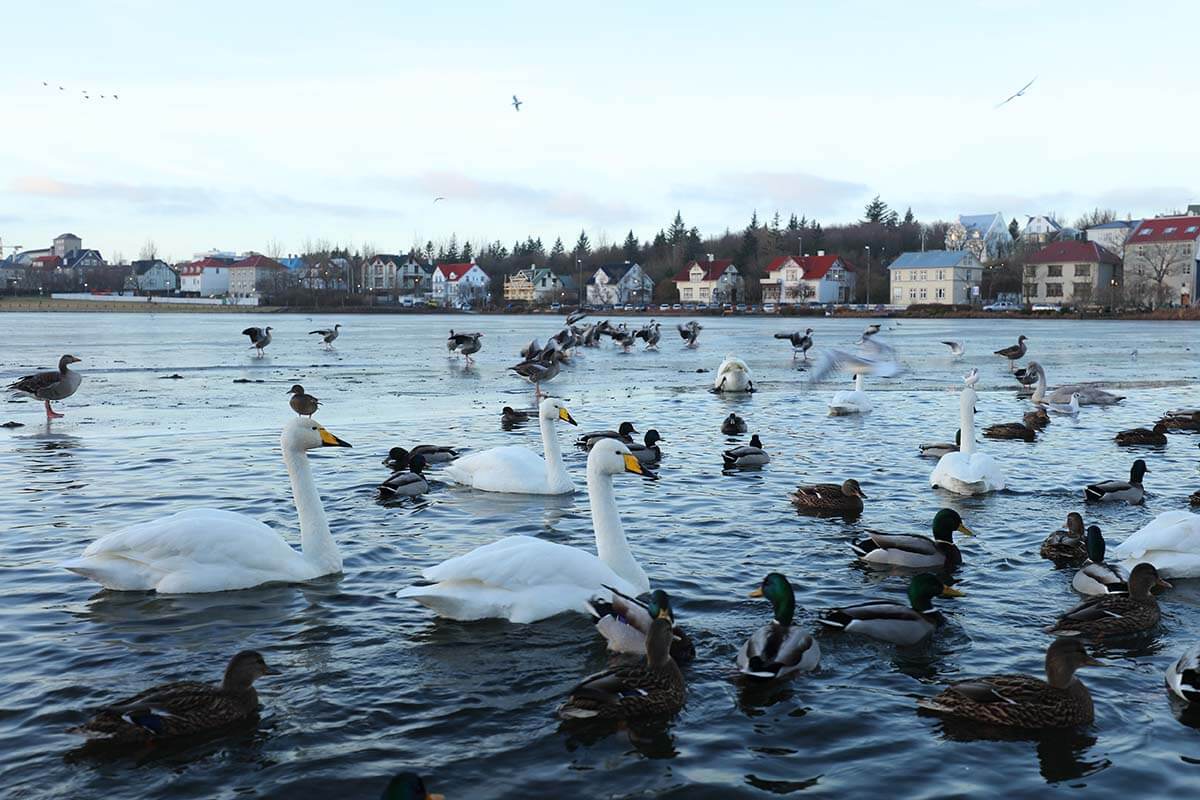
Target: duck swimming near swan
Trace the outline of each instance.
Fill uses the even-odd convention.
[[[736,659],[739,673],[753,678],[768,679],[784,678],[800,672],[810,672],[819,666],[821,654],[819,645],[811,635],[794,624],[795,602],[794,590],[784,575],[773,571],[765,577],[759,587],[750,593],[750,597],[765,597],[771,602],[774,613],[772,621],[755,632],[739,649]]]
[[[285,424],[280,442],[299,519],[301,548],[298,552],[271,527],[247,515],[216,509],[194,509],[128,527],[102,537],[88,546],[80,557],[63,563],[65,568],[97,582],[108,589],[168,593],[198,593],[250,588],[271,582],[303,582],[342,571],[342,559],[333,538],[305,451],[325,447],[351,447],[310,418],[298,416]]]
[[[748,427],[744,419],[735,413],[730,413],[723,421],[721,427],[721,433],[727,436],[732,436],[747,432]]]
[[[543,456],[525,447],[514,445],[491,448],[459,458],[447,465],[444,473],[447,478],[459,484],[482,491],[503,493],[556,495],[573,493],[575,488],[563,462],[561,450],[554,424],[560,420],[572,425],[577,424],[563,404],[554,398],[545,398],[539,406],[539,420],[543,446]]]
[[[1138,505],[1144,502],[1145,492],[1143,486],[1144,477],[1149,471],[1143,459],[1137,459],[1131,465],[1129,481],[1120,481],[1116,480],[1101,482],[1087,486],[1084,491],[1084,497],[1086,501],[1095,502],[1126,502],[1132,505]]]
[[[1128,593],[1127,580],[1128,576],[1126,571],[1117,566],[1113,566],[1105,563],[1106,544],[1099,527],[1093,525],[1088,527],[1086,534],[1087,559],[1078,572],[1073,576],[1072,587],[1078,592],[1085,595],[1097,595],[1123,593]]]

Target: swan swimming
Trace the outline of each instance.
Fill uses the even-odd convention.
[[[342,571],[342,560],[330,530],[305,451],[322,447],[351,447],[309,417],[296,417],[283,426],[281,445],[299,519],[301,547],[298,552],[269,526],[247,515],[210,508],[193,509],[128,527],[102,537],[87,547],[81,557],[62,563],[65,568],[97,582],[108,589],[168,593],[199,593],[251,588],[269,582],[301,582]]]
[[[589,613],[589,601],[597,597],[612,600],[606,585],[632,597],[650,591],[649,579],[630,551],[613,492],[613,475],[629,472],[652,478],[658,477],[637,459],[622,442],[607,438],[596,443],[588,457],[587,482],[597,553],[524,535],[510,536],[423,570],[422,577],[432,583],[400,589],[396,597],[411,598],[433,609],[437,615],[458,620],[501,618],[516,623],[530,623],[567,611]]]
[[[960,424],[961,442],[959,451],[948,453],[940,458],[930,477],[931,487],[939,487],[958,494],[976,495],[1005,489],[1005,478],[996,460],[991,456],[976,451],[974,416],[977,394],[969,383],[963,389],[960,398]],[[973,371],[968,377],[968,381],[977,373]]]
[[[519,446],[502,446],[471,454],[451,462],[444,470],[444,475],[454,482],[483,491],[503,493],[556,495],[574,493],[575,487],[565,467],[554,426],[558,419],[577,426],[564,405],[558,400],[547,398],[540,403],[538,414],[543,444],[544,457],[525,447]]]
[[[1168,511],[1158,516],[1115,548],[1114,553],[1121,567],[1128,571],[1139,562],[1148,562],[1154,565],[1163,578],[1189,578],[1200,577],[1200,516],[1186,511]]]
[[[872,409],[871,401],[864,391],[863,378],[863,372],[855,373],[854,390],[841,390],[834,393],[828,404],[830,416],[843,416],[869,413]]]

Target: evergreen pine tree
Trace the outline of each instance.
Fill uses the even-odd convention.
[[[789,234],[798,234],[801,228],[800,222],[793,212],[790,216],[786,229]]]
[[[687,229],[682,219],[681,213],[678,210],[676,216],[667,233],[667,240],[670,245],[674,247],[682,243],[686,237]]]
[[[687,233],[684,244],[684,257],[685,261],[689,261],[699,259],[703,254],[704,247],[697,227],[692,227]]]
[[[907,226],[913,225],[916,221],[910,205],[907,209],[903,219],[903,224]]]
[[[758,223],[756,209],[752,213],[752,218],[748,226],[748,230],[753,231],[757,231],[759,226]]]
[[[471,243],[468,241],[464,243],[461,253],[461,258],[463,262],[470,262],[474,255],[473,249]]]
[[[1020,226],[1017,219],[1014,216],[1008,227],[1011,236],[1014,241],[1019,238]]]
[[[773,231],[780,231],[782,227],[782,223],[781,216],[778,210],[774,213],[770,225],[770,229]]]
[[[576,258],[585,258],[591,254],[590,242],[584,230],[582,230],[573,251]]]
[[[549,255],[549,261],[552,266],[557,266],[566,262],[566,252],[561,237],[557,237]]]
[[[622,246],[622,252],[624,260],[631,262],[637,262],[639,255],[640,247],[639,243],[632,230],[630,230]]]
[[[452,262],[457,263],[459,259],[459,255],[456,235],[452,233],[445,253],[445,258]]]

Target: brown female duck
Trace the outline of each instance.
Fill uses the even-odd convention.
[[[1040,553],[1041,557],[1054,562],[1057,568],[1072,567],[1080,567],[1088,557],[1085,535],[1084,520],[1078,512],[1070,512],[1067,517],[1066,527],[1051,533],[1041,545]]]
[[[801,485],[789,496],[794,506],[802,513],[826,513],[859,514],[863,511],[863,500],[867,497],[855,479],[847,479],[841,485],[829,484]]]
[[[1134,635],[1153,629],[1160,621],[1160,609],[1150,590],[1154,588],[1170,588],[1170,584],[1160,578],[1157,569],[1147,561],[1134,566],[1128,578],[1128,594],[1106,594],[1094,596],[1064,613],[1054,624],[1045,628],[1046,632],[1063,637],[1078,637],[1098,640],[1106,638]]]
[[[589,676],[571,690],[569,698],[558,710],[562,719],[590,719],[619,720],[673,716],[682,708],[684,697],[683,675],[669,653],[673,637],[671,621],[664,610],[652,623],[646,639],[646,660],[642,663],[622,666]]]
[[[1119,446],[1135,446],[1139,445],[1162,446],[1167,445],[1167,425],[1161,420],[1155,423],[1153,429],[1138,428],[1121,431],[1115,435],[1114,440]]]

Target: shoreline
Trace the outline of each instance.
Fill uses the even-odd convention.
[[[2,297],[0,301],[0,312],[93,313],[189,313],[411,315],[431,314],[517,316],[562,316],[569,312],[552,312],[547,309],[510,311],[496,309],[467,312],[437,307],[325,306],[252,306],[180,305],[164,303],[124,303],[20,297]],[[926,306],[918,310],[896,310],[838,309],[833,317],[933,319],[1060,319],[1132,321],[1200,321],[1200,307],[1162,309],[1148,312],[1102,313],[1076,312],[990,312]],[[733,316],[772,319],[824,319],[824,309],[784,311],[771,314],[759,313],[726,314],[709,311],[657,310],[646,311],[613,310],[592,312],[594,317],[653,316],[676,318]]]

